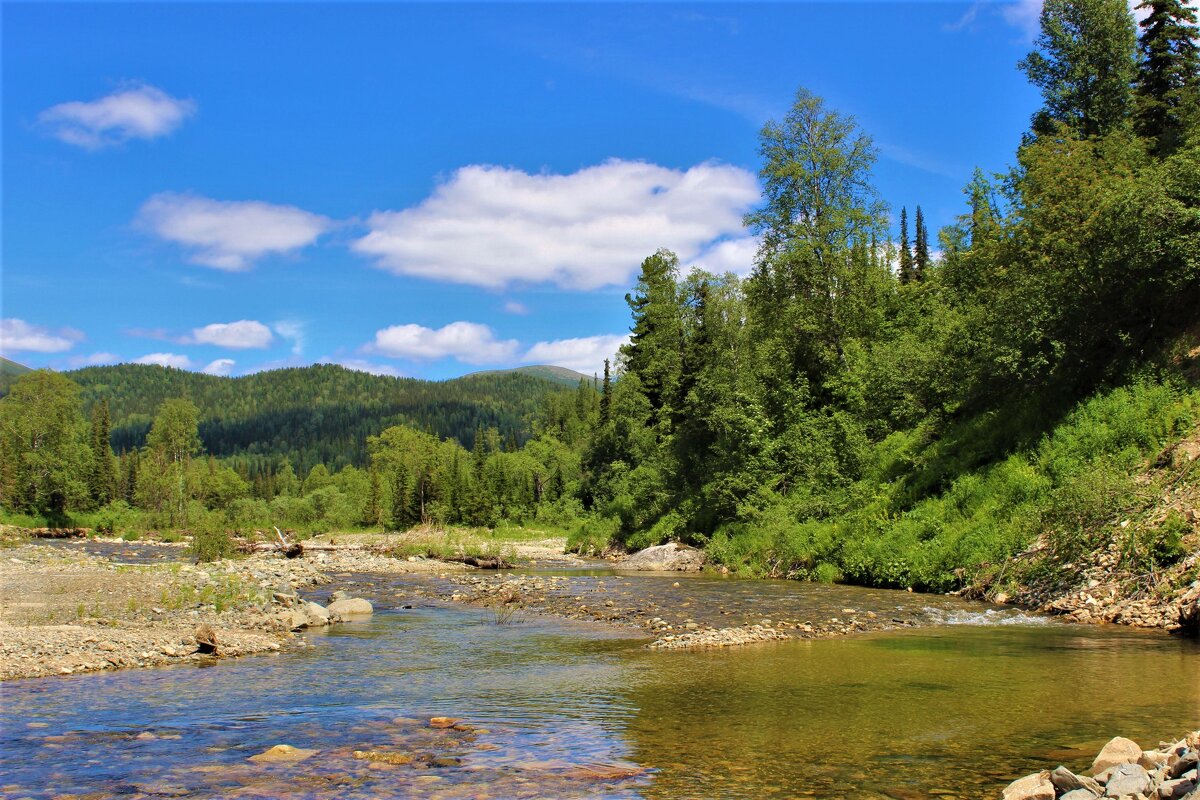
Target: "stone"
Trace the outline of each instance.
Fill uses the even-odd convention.
[[[1093,796],[1100,796],[1104,791],[1097,781],[1089,777],[1076,775],[1061,765],[1050,773],[1050,780],[1058,791],[1066,793],[1082,789],[1087,791]]]
[[[648,571],[699,571],[704,564],[705,556],[703,551],[673,542],[663,545],[644,549],[625,558],[614,565],[617,570]]]
[[[296,631],[308,627],[309,623],[309,617],[304,611],[298,608],[291,608],[279,612],[276,617],[284,628],[289,631]]]
[[[1119,798],[1128,795],[1146,795],[1151,791],[1152,783],[1149,775],[1143,767],[1135,763],[1117,765],[1105,786],[1105,797]]]
[[[1101,796],[1086,789],[1080,788],[1066,793],[1060,796],[1058,800],[1095,800]]]
[[[200,653],[216,655],[219,651],[219,645],[215,631],[207,624],[201,624],[193,631],[193,637]]]
[[[309,627],[320,627],[329,625],[331,620],[329,611],[315,602],[306,602],[302,608],[307,617]]]
[[[345,618],[349,616],[363,616],[373,614],[373,606],[369,601],[359,598],[343,598],[330,603],[326,608],[329,614]]]
[[[430,727],[440,729],[452,728],[453,727],[460,722],[460,718],[444,717],[432,717],[429,722]]]
[[[1149,771],[1154,770],[1166,764],[1168,757],[1167,752],[1157,751],[1143,751],[1142,756],[1138,762],[1142,767]]]
[[[296,748],[290,745],[282,744],[271,747],[262,753],[252,756],[248,760],[259,763],[282,763],[303,761],[320,751],[313,749]]]
[[[1115,737],[1108,742],[1096,757],[1091,767],[1092,776],[1097,776],[1105,770],[1123,764],[1137,764],[1142,757],[1143,752],[1140,746],[1131,740],[1123,737]]]
[[[1158,788],[1158,797],[1162,800],[1178,800],[1187,796],[1195,789],[1197,785],[1195,781],[1188,779],[1182,778],[1163,782]]]
[[[1200,763],[1200,754],[1195,751],[1191,751],[1186,753],[1173,763],[1168,770],[1168,775],[1172,778],[1179,778],[1189,771],[1197,768]]]
[[[1013,782],[1003,790],[1003,800],[1055,800],[1056,793],[1054,786],[1051,782],[1049,771],[1044,770],[1040,772],[1026,776]]]

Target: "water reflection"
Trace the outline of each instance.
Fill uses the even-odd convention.
[[[0,688],[0,796],[49,798],[57,795],[328,798],[689,797],[977,797],[993,795],[1013,775],[1058,760],[1085,760],[1114,732],[1150,742],[1200,725],[1200,646],[1155,634],[1061,626],[949,627],[844,639],[774,643],[745,649],[694,653],[650,652],[641,640],[534,616],[517,625],[496,626],[488,612],[428,604],[409,610],[389,610],[311,637],[309,649],[222,663],[212,670],[184,667],[11,682]],[[862,609],[920,601],[837,588],[826,598],[812,588],[822,608],[851,603]],[[254,765],[246,758],[279,743],[321,751],[295,764]],[[687,589],[726,605],[746,597],[744,584],[710,581]],[[463,717],[470,730],[434,730],[426,722],[433,716]],[[355,750],[383,753],[400,764],[354,757]],[[645,776],[621,772],[629,764],[654,768]]]

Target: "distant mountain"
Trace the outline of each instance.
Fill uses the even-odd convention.
[[[0,356],[0,376],[5,377],[14,377],[32,371],[32,369],[23,365]]]
[[[543,378],[567,386],[576,387],[581,380],[591,381],[594,376],[587,375],[564,367],[549,365],[533,365],[504,370],[491,370],[472,373],[463,377],[468,378],[476,376],[489,376],[509,374],[520,374]]]
[[[158,406],[168,398],[188,397],[200,408],[200,435],[207,452],[222,457],[238,456],[262,465],[285,456],[302,472],[321,462],[333,469],[348,464],[366,464],[365,438],[399,422],[445,437],[452,437],[470,449],[477,427],[496,427],[504,439],[515,438],[520,445],[531,436],[530,422],[548,395],[578,384],[579,375],[562,369],[558,377],[523,370],[469,375],[448,381],[429,381],[373,375],[327,364],[263,372],[235,378],[221,377],[157,366],[124,364],[81,369],[64,374],[81,386],[86,409],[103,397],[108,401],[113,424],[112,441],[117,452],[142,446]]]

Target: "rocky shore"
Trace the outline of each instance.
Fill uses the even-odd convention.
[[[1162,744],[1156,749],[1144,750],[1134,741],[1120,737],[1110,740],[1096,757],[1086,774],[1076,774],[1061,765],[1053,770],[1043,770],[1016,780],[1003,790],[1002,800],[1095,800],[1099,798],[1113,798],[1135,800],[1200,800],[1200,780],[1197,770],[1200,759],[1200,731],[1195,731],[1176,741]]]
[[[0,680],[205,661],[215,658],[274,652],[288,646],[305,646],[299,630],[331,624],[371,610],[368,602],[335,594],[328,608],[301,599],[299,591],[331,582],[334,575],[367,572],[390,574],[453,570],[455,566],[421,559],[399,560],[353,550],[314,553],[302,559],[287,559],[268,553],[196,566],[161,557],[151,563],[123,564],[74,547],[27,544],[0,551]],[[142,550],[156,545],[138,544]]]
[[[691,595],[689,581],[660,581],[653,587],[621,575],[585,580],[556,576],[481,574],[470,573],[450,577],[454,587],[449,600],[480,606],[533,612],[639,630],[654,638],[649,647],[659,650],[676,650],[722,648],[791,638],[816,639],[864,632],[916,627],[930,622],[914,612],[899,616],[886,616],[853,608],[837,608],[835,616],[818,616],[815,612],[800,618],[790,614],[773,619],[762,617],[759,607],[742,608],[704,603]]]

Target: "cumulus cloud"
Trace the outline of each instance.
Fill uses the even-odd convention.
[[[235,349],[265,348],[273,344],[274,338],[269,327],[257,321],[249,320],[241,320],[229,323],[216,323],[194,329],[184,343],[193,344],[206,344]]]
[[[235,272],[250,269],[256,260],[268,254],[287,254],[312,244],[334,224],[330,219],[292,206],[277,205],[259,201],[222,201],[186,194],[166,192],[152,196],[142,205],[137,218],[138,224],[160,238],[184,247],[192,263],[221,270]]]
[[[206,374],[217,376],[229,376],[236,363],[235,360],[227,358],[219,358],[214,360],[204,367],[201,371]]]
[[[506,301],[502,309],[506,313],[517,315],[525,315],[529,313],[529,308],[519,301]]]
[[[72,368],[78,368],[90,366],[108,365],[117,363],[121,360],[119,356],[115,354],[107,352],[97,352],[84,356],[74,356],[67,359],[68,366]]]
[[[546,364],[569,368],[588,375],[602,374],[604,359],[613,359],[619,348],[628,341],[628,334],[625,335],[603,335],[538,342],[528,349],[522,360],[529,363]]]
[[[486,325],[462,321],[457,321],[438,329],[411,324],[393,326],[377,331],[374,342],[366,347],[367,351],[390,357],[420,360],[434,360],[446,357],[452,357],[461,362],[472,364],[496,363],[514,358],[519,345],[516,340],[497,340],[492,330]]]
[[[70,349],[78,342],[85,338],[82,332],[71,328],[53,328],[32,324],[17,318],[0,318],[0,352],[7,353],[27,352],[50,353],[62,352]]]
[[[369,233],[353,243],[354,251],[374,259],[379,267],[394,273],[492,288],[518,283],[554,283],[564,288],[584,290],[627,283],[643,259],[661,247],[671,248],[687,263],[719,240],[742,234],[742,215],[760,197],[756,176],[738,167],[708,162],[680,171],[642,162],[612,160],[568,175],[534,174],[500,166],[477,165],[460,168],[419,205],[400,211],[377,211],[368,218]]]
[[[169,134],[181,126],[186,119],[195,113],[196,105],[192,100],[175,98],[158,88],[148,85],[135,85],[90,102],[74,101],[59,104],[40,112],[38,120],[53,136],[66,143],[93,150],[135,139],[152,139]]]
[[[131,363],[155,365],[180,369],[187,369],[191,367],[192,363],[187,356],[173,353],[158,352],[147,354],[136,359]]]
[[[273,324],[273,328],[278,335],[292,343],[292,354],[298,356],[303,353],[305,342],[305,327],[304,323],[294,320],[281,320]]]
[[[697,257],[694,265],[714,274],[721,274],[731,272],[744,277],[752,271],[759,246],[757,237],[743,236],[718,242],[710,247]]]
[[[348,359],[336,362],[331,362],[351,370],[380,376],[399,377],[403,377],[402,373],[391,365],[381,364],[360,359]]]

